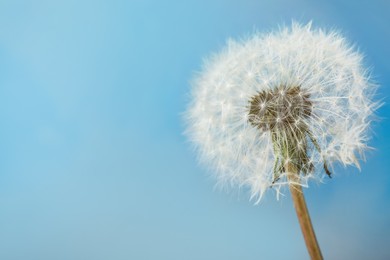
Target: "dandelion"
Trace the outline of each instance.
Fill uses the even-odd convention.
[[[359,158],[363,158],[369,136],[368,130],[371,117],[378,104],[371,100],[376,87],[369,79],[369,74],[362,64],[362,55],[337,32],[311,28],[311,23],[304,25],[293,23],[291,27],[284,27],[268,34],[256,34],[243,41],[230,40],[223,50],[206,61],[203,70],[195,79],[192,91],[192,100],[185,115],[187,123],[187,133],[199,153],[200,161],[207,163],[215,173],[219,182],[241,187],[245,185],[249,190],[251,199],[258,203],[267,190],[273,190],[279,199],[283,187],[289,187],[291,192],[310,255],[316,259],[321,259],[321,255],[305,204],[301,187],[307,187],[309,179],[321,180],[325,176],[332,177],[332,164],[339,162],[344,166],[353,165],[359,167]]]

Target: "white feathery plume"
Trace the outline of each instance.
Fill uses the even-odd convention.
[[[311,23],[304,25],[293,23],[291,27],[283,27],[276,31],[266,34],[256,33],[247,39],[239,41],[230,40],[224,49],[208,59],[194,81],[191,96],[191,102],[185,114],[187,126],[187,134],[199,152],[200,160],[210,166],[215,173],[219,182],[248,187],[254,200],[258,203],[266,190],[272,187],[278,196],[281,188],[290,184],[292,180],[287,178],[284,165],[289,162],[293,163],[300,173],[296,183],[306,187],[309,179],[320,179],[331,174],[332,164],[339,161],[344,166],[351,165],[359,166],[359,161],[367,147],[369,124],[378,103],[371,100],[377,86],[371,82],[369,73],[362,64],[362,55],[337,32],[312,28]]]

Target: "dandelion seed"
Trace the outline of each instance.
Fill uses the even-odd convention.
[[[314,171],[299,175],[299,183],[306,186],[308,179],[321,179],[324,172],[322,168],[325,159],[329,169],[338,160],[344,165],[356,164],[355,156],[363,154],[367,147],[367,131],[376,103],[371,100],[376,86],[370,82],[368,73],[361,63],[362,55],[352,49],[350,45],[340,34],[330,31],[326,33],[318,29],[313,29],[310,24],[304,26],[294,23],[290,27],[268,34],[255,34],[244,41],[230,41],[225,49],[207,61],[202,72],[195,81],[192,92],[193,99],[186,113],[187,132],[201,155],[201,161],[211,165],[215,169],[220,164],[226,165],[236,174],[233,182],[230,175],[223,172],[215,172],[219,182],[234,183],[238,186],[244,185],[248,187],[253,198],[261,198],[265,191],[271,187],[275,190],[289,185],[285,172],[281,172],[279,180],[283,185],[274,186],[274,163],[278,156],[273,147],[272,135],[263,135],[266,131],[275,132],[288,129],[286,136],[306,146],[306,155],[293,153],[298,167],[305,167],[299,161],[299,156],[309,157],[324,150],[333,155],[331,159],[320,156],[313,156]],[[205,156],[208,150],[215,150],[218,145],[226,142],[226,138],[232,141],[223,148],[229,150],[230,157],[215,155],[212,159]],[[223,114],[224,120],[223,125],[220,120],[210,121],[207,128],[199,127],[204,118],[220,118]],[[238,145],[239,136],[244,134],[254,142]],[[251,161],[244,168],[241,164],[244,153]],[[355,138],[346,150],[345,144],[350,135]],[[274,133],[275,138],[285,138],[279,133]],[[210,136],[214,141],[206,142],[205,136]],[[212,106],[219,99],[221,106]],[[329,146],[336,142],[339,146]],[[260,178],[263,185],[257,184]],[[312,139],[318,143],[312,145]],[[251,81],[252,77],[260,80]]]
[[[208,60],[193,85],[191,102],[186,113],[187,133],[199,152],[201,161],[210,165],[215,170],[218,182],[249,187],[250,197],[258,203],[266,191],[272,188],[278,198],[283,187],[289,187],[292,193],[302,187],[307,187],[309,179],[321,179],[324,175],[331,176],[332,165],[337,162],[346,165],[354,165],[359,168],[358,155],[363,156],[367,146],[368,127],[373,113],[379,105],[372,98],[376,88],[362,64],[362,55],[353,49],[349,43],[337,32],[313,29],[310,23],[304,26],[294,23],[290,26],[268,34],[256,34],[243,41],[230,41],[226,48]],[[205,118],[219,118],[223,115],[223,124],[218,120],[214,120],[205,128],[202,124]],[[219,100],[224,101],[223,106],[212,105]],[[231,83],[218,85],[214,82],[227,81]],[[217,149],[223,143],[223,149]]]

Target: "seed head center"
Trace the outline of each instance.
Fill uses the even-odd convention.
[[[249,103],[249,122],[255,127],[264,131],[290,129],[293,125],[295,129],[299,126],[298,122],[302,122],[302,119],[308,118],[311,114],[312,108],[312,103],[310,100],[310,95],[302,90],[300,86],[287,87],[285,86],[281,86],[272,90],[264,90],[259,92],[250,99]]]

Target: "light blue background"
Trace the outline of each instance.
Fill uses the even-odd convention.
[[[36,1],[0,0],[0,259],[214,259],[308,259],[307,254],[289,194],[279,201],[268,195],[259,206],[252,206],[245,192],[214,190],[214,182],[204,168],[197,165],[196,157],[182,133],[184,129],[181,114],[185,109],[192,76],[201,66],[203,58],[221,48],[229,37],[242,37],[255,30],[268,31],[294,19],[303,23],[313,19],[314,25],[339,29],[366,54],[365,64],[372,69],[375,80],[381,86],[378,96],[388,102],[390,79],[390,1],[269,1],[156,1],[107,1]],[[305,192],[323,254],[328,259],[390,259],[390,139],[389,106],[385,105],[377,112],[382,121],[373,125],[374,135],[370,145],[377,148],[369,153],[360,173],[354,168],[338,169],[334,178],[321,185],[313,184]]]

